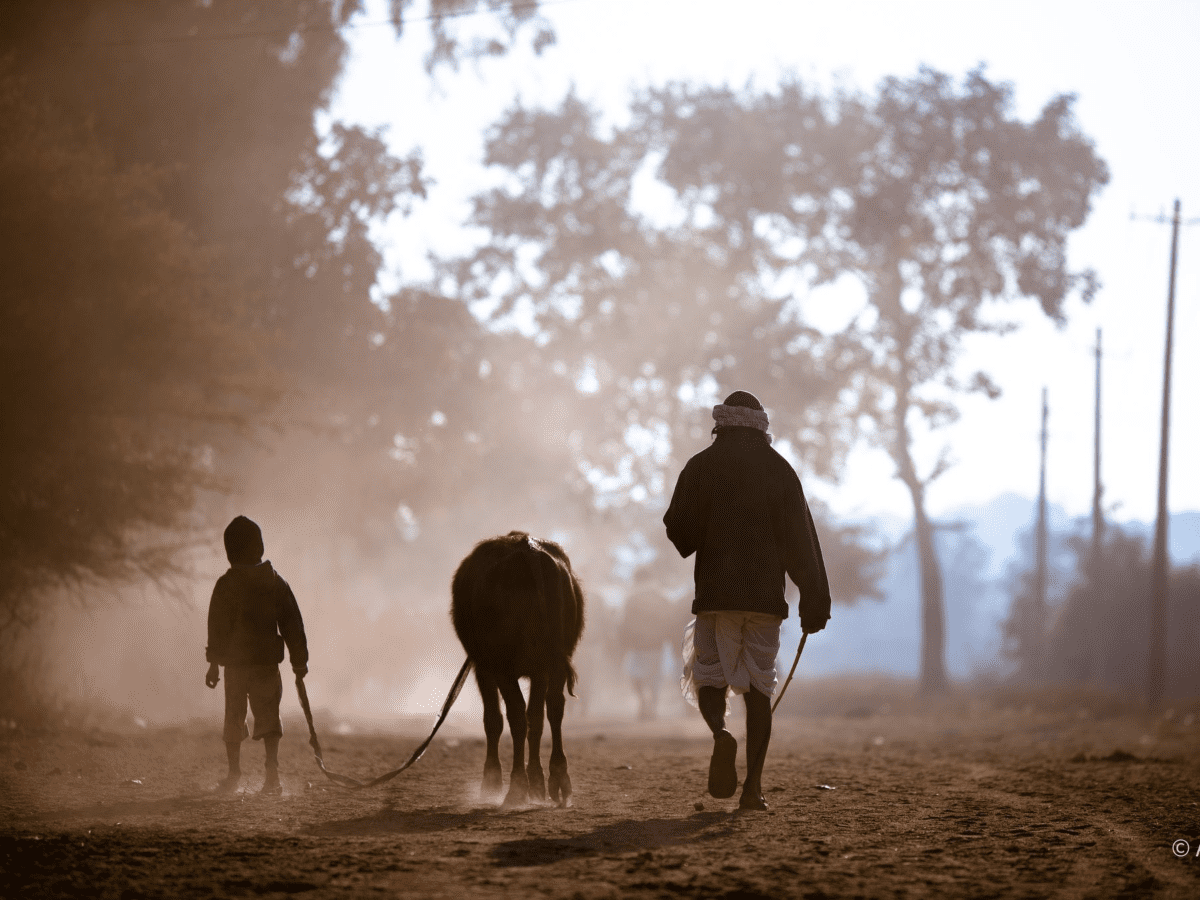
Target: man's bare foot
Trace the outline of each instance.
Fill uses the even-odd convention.
[[[240,773],[231,773],[219,781],[215,790],[218,793],[232,793],[236,791],[241,777]]]
[[[755,794],[743,794],[739,803],[739,810],[765,811],[770,808],[761,793]]]
[[[259,793],[266,795],[278,795],[282,794],[282,787],[277,777],[268,776]]]
[[[728,731],[723,730],[714,735],[714,747],[710,763],[708,782],[708,792],[712,797],[722,799],[733,796],[737,786],[736,758],[737,742]]]

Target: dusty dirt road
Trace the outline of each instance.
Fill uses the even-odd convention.
[[[227,797],[210,793],[223,767],[218,721],[164,729],[117,728],[31,733],[9,728],[0,733],[0,897],[450,897],[959,897],[1200,897],[1200,728],[1194,708],[1150,719],[1076,699],[1022,705],[1022,700],[959,696],[936,709],[882,701],[869,691],[830,702],[817,686],[796,685],[792,716],[778,716],[765,779],[768,813],[744,813],[703,793],[710,742],[691,720],[642,726],[572,722],[567,744],[575,790],[574,805],[502,811],[477,799],[483,756],[480,726],[453,718],[422,760],[394,782],[368,792],[349,792],[325,781],[307,751],[302,724],[291,722],[281,748],[283,797],[260,797],[261,746],[247,745],[242,793]],[[424,735],[325,735],[326,759],[334,770],[357,776],[375,775],[400,763]]]

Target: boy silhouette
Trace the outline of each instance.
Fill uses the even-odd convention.
[[[224,545],[231,568],[216,581],[208,611],[207,686],[214,689],[220,680],[219,667],[225,666],[225,709],[223,735],[227,753],[228,775],[217,785],[220,791],[235,791],[240,779],[240,743],[251,734],[246,725],[247,701],[254,718],[253,738],[265,742],[265,778],[262,793],[281,794],[278,772],[278,747],[282,732],[279,710],[283,690],[278,665],[283,661],[285,643],[293,670],[299,678],[307,674],[308,651],[302,618],[295,598],[287,582],[263,559],[264,547],[260,527],[248,517],[238,515],[224,530]]]

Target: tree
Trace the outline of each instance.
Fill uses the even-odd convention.
[[[430,0],[428,20],[433,46],[426,59],[426,70],[432,75],[439,65],[448,65],[456,69],[461,59],[504,55],[514,49],[519,33],[528,30],[535,31],[531,44],[537,55],[556,41],[552,26],[539,14],[539,0],[489,0]],[[456,19],[474,14],[482,8],[494,17],[490,24],[500,26],[500,33],[466,36],[456,33],[451,24]],[[389,0],[390,16],[398,34],[403,32],[406,12],[413,4],[413,0]]]
[[[856,417],[870,442],[888,453],[912,499],[921,573],[922,619],[921,692],[930,695],[946,689],[943,585],[926,500],[928,488],[952,463],[945,449],[929,467],[920,466],[914,452],[919,438],[957,419],[956,396],[974,390],[995,398],[1000,390],[983,371],[962,377],[959,365],[964,338],[977,333],[1004,334],[1012,325],[985,317],[993,306],[1022,297],[1036,298],[1046,316],[1061,324],[1068,295],[1077,290],[1086,302],[1097,288],[1093,272],[1072,273],[1066,262],[1067,237],[1086,220],[1093,194],[1108,180],[1107,168],[1073,118],[1071,95],[1053,97],[1031,123],[1014,116],[1011,85],[989,81],[981,68],[970,72],[961,83],[924,67],[914,78],[886,78],[873,98],[843,91],[824,101],[790,81],[771,94],[737,96],[726,90],[675,88],[657,95],[658,118],[670,144],[659,172],[680,195],[702,197],[712,212],[711,242],[718,248],[753,246],[776,280],[792,273],[820,286],[850,275],[866,294],[860,312],[834,336],[835,353],[849,355]]]
[[[5,424],[6,490],[0,529],[4,570],[0,593],[29,612],[33,586],[89,573],[103,579],[170,573],[177,560],[168,550],[186,545],[197,502],[216,506],[207,488],[246,489],[245,474],[269,470],[264,458],[301,433],[327,450],[348,445],[386,461],[392,435],[427,420],[437,406],[399,405],[396,420],[381,423],[386,441],[359,441],[371,413],[365,394],[391,382],[383,369],[404,355],[378,351],[388,336],[397,349],[422,327],[397,320],[397,314],[423,315],[433,304],[387,310],[375,294],[380,257],[369,235],[370,224],[423,195],[419,151],[396,159],[378,134],[340,125],[319,131],[313,115],[327,104],[347,51],[342,29],[363,10],[361,2],[249,0],[188,4],[158,0],[70,2],[6,2],[0,9],[0,56],[4,61],[3,255],[8,264],[2,321],[12,415]],[[497,53],[530,28],[545,28],[532,3],[489,4],[483,18],[500,22],[509,43],[478,45],[457,42],[457,16],[480,5],[464,0],[434,0],[428,22],[437,47],[430,69],[482,52]],[[455,344],[480,332],[469,316],[451,317]],[[397,34],[409,2],[391,3]],[[421,349],[438,366],[452,355]]]
[[[832,475],[848,442],[836,409],[842,384],[839,360],[825,356],[818,332],[799,323],[758,276],[755,259],[709,241],[690,209],[678,223],[657,223],[634,208],[634,181],[659,151],[658,136],[642,115],[630,128],[603,133],[597,112],[570,94],[557,109],[544,111],[515,106],[490,130],[484,159],[501,174],[500,186],[476,197],[472,224],[487,230],[487,239],[474,254],[441,262],[437,283],[481,311],[494,329],[523,327],[536,349],[530,351],[539,370],[538,405],[554,402],[567,415],[563,424],[588,503],[656,529],[674,476],[711,430],[710,408],[722,391],[752,385],[772,409],[774,432],[813,471]],[[821,526],[839,601],[874,595],[878,560],[858,528],[837,528],[827,517]]]
[[[47,586],[133,577],[159,578],[176,570],[174,552],[187,539],[185,514],[200,488],[217,485],[210,458],[203,451],[206,433],[219,426],[241,427],[266,398],[259,377],[257,356],[238,328],[243,312],[225,280],[210,271],[211,254],[167,211],[154,176],[142,168],[119,170],[92,135],[68,127],[43,106],[28,100],[19,78],[0,78],[0,264],[6,273],[0,292],[0,377],[5,415],[0,423],[0,548],[0,633],[29,626],[37,614],[36,596]]]
[[[1053,625],[1063,614],[1065,599],[1078,575],[1078,536],[1072,533],[1046,528],[1044,540],[1039,538],[1040,522],[1036,521],[1015,536],[1019,556],[1008,564],[1003,581],[1005,590],[1010,599],[1009,612],[1002,624],[1001,654],[1017,667],[1012,677],[1023,682],[1043,682],[1056,661],[1047,641]],[[1072,657],[1089,654],[1092,648],[1088,645],[1077,648]]]
[[[1108,524],[1098,552],[1084,522],[1077,522],[1071,533],[1053,535],[1056,568],[1064,573],[1062,596],[1049,620],[1023,624],[1016,621],[1017,602],[1006,628],[1012,635],[1015,626],[1025,625],[1024,633],[1038,627],[1037,641],[1013,641],[1008,648],[1011,657],[1020,667],[1017,674],[1051,684],[1075,685],[1112,691],[1128,697],[1137,697],[1144,690],[1151,626],[1143,605],[1154,564],[1144,536]],[[1172,625],[1164,653],[1164,696],[1187,699],[1200,690],[1200,661],[1193,650],[1200,639],[1200,565],[1175,566],[1170,574],[1168,617]],[[1020,587],[1027,590],[1031,582],[1032,560],[1027,540],[1021,566],[1016,569]]]

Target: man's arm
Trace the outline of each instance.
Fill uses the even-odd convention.
[[[701,490],[696,465],[690,460],[681,473],[669,506],[663,518],[668,537],[682,557],[686,558],[699,549],[703,542],[705,528],[707,521],[707,499]]]
[[[798,477],[791,472],[793,484],[784,510],[785,532],[784,556],[787,573],[800,590],[799,610],[803,632],[810,633],[822,630],[830,617],[831,597],[828,579],[815,526]]]

